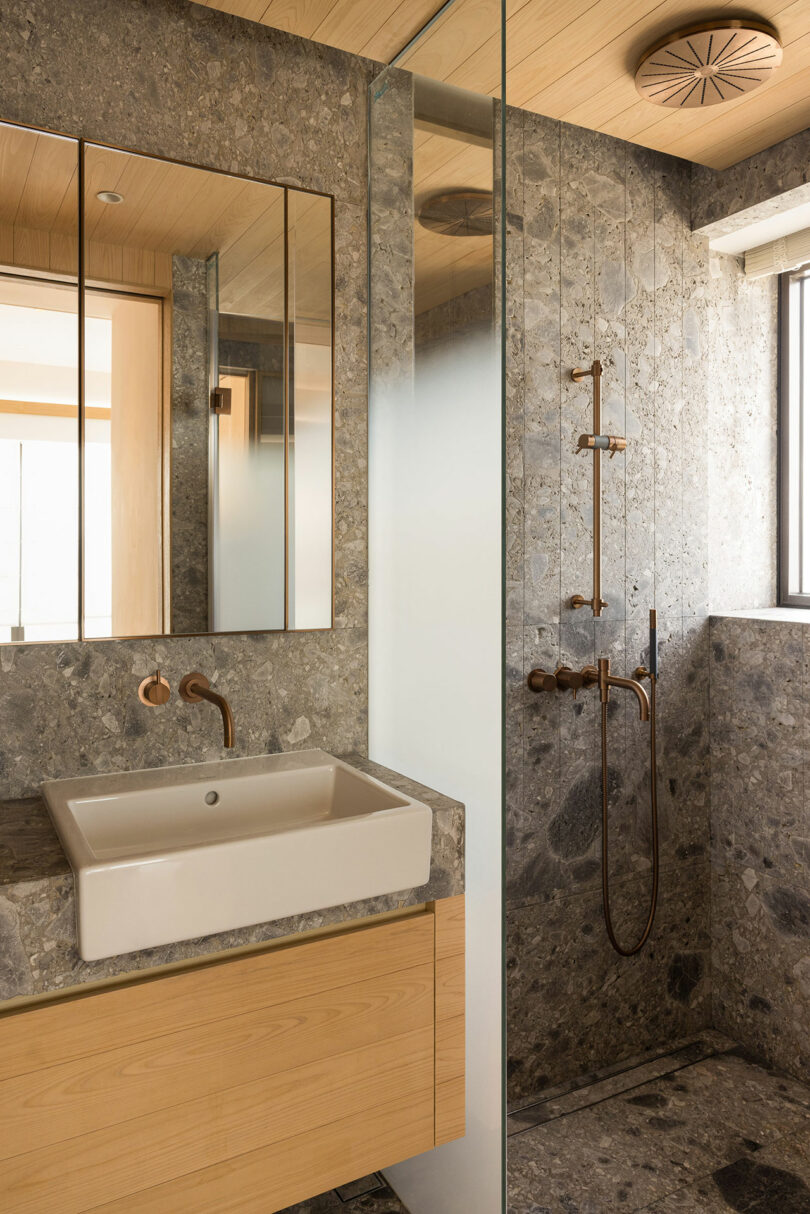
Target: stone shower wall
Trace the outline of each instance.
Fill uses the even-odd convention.
[[[708,688],[708,435],[706,322],[712,286],[703,244],[690,233],[690,165],[602,135],[517,111],[509,111],[507,141],[508,239],[507,630],[507,934],[509,1090],[512,1100],[708,1024],[710,1018]],[[531,695],[524,682],[533,666],[581,665],[609,655],[615,671],[629,674],[647,655],[648,608],[658,607],[660,644],[659,749],[662,870],[659,909],[653,938],[641,956],[623,960],[612,952],[601,921],[599,707],[595,693]],[[610,707],[610,767],[614,918],[622,941],[634,940],[645,922],[651,888],[647,730],[636,721],[636,704],[619,692]],[[603,595],[610,605],[600,620],[567,606],[572,593],[592,594],[591,457],[574,455],[578,434],[592,430],[591,380],[573,384],[569,371],[598,357],[603,363],[603,431],[628,436],[627,454],[603,460]]]
[[[807,779],[807,747],[810,736],[810,627],[800,622],[719,616],[711,624],[712,901],[713,1009],[715,1026],[749,1048],[756,1055],[806,1082],[810,1073],[810,790]]]
[[[332,750],[367,749],[367,583],[366,96],[375,68],[364,60],[182,0],[82,0],[80,21],[75,6],[46,0],[4,0],[0,25],[0,118],[235,172],[333,193],[336,197],[335,468],[335,631],[329,632],[15,646],[0,648],[0,795],[13,798],[33,793],[44,778],[222,756],[220,721],[215,710],[182,704],[175,695],[164,709],[147,709],[137,701],[137,682],[159,664],[175,690],[181,674],[199,668],[231,698],[236,719],[237,755],[316,745]]]

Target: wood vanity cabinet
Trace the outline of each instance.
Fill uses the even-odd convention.
[[[403,914],[245,954],[7,1012],[0,1019],[0,1209],[6,1214],[60,1213],[195,1214],[224,1210],[266,1214],[464,1135],[464,898],[458,896]]]

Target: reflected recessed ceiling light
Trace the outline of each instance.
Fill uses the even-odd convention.
[[[103,190],[96,193],[97,199],[103,203],[115,205],[123,202],[124,198],[122,194],[112,191]]]
[[[657,105],[686,109],[707,107],[735,100],[764,84],[782,63],[782,49],[775,30],[767,24],[753,20],[720,19],[683,29],[659,41],[646,52],[635,74],[636,88],[643,98]]]

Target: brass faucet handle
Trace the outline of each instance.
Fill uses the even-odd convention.
[[[535,693],[544,692],[552,692],[558,690],[558,682],[555,675],[540,668],[535,668],[529,674],[527,678],[527,683],[530,690]]]
[[[171,695],[169,682],[162,676],[159,667],[154,674],[144,679],[138,687],[138,696],[142,703],[148,706],[160,706],[167,703]]]
[[[566,666],[561,666],[555,673],[555,677],[560,688],[564,690],[572,690],[574,700],[579,690],[586,685],[586,680],[583,672],[576,671]]]
[[[639,681],[646,678],[651,678],[651,673],[645,666],[641,665],[636,667],[633,673],[633,678]]]

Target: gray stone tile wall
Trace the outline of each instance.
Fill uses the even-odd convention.
[[[718,616],[711,623],[712,905],[713,1005],[714,1023],[763,1059],[806,1081],[810,1075],[810,807],[806,778],[810,715],[810,629],[807,625]]]
[[[691,234],[691,165],[645,149],[522,111],[509,110],[507,129],[507,823],[507,933],[509,1089],[512,1100],[670,1037],[710,1023],[708,609],[714,595],[737,607],[773,602],[775,303],[771,284],[746,284],[735,260],[710,256],[705,241]],[[611,951],[601,919],[599,707],[595,693],[532,695],[524,684],[532,667],[580,666],[605,654],[620,674],[647,660],[649,607],[659,612],[659,791],[662,877],[659,915],[649,947],[640,958],[622,960]],[[623,940],[637,934],[644,922],[650,889],[649,736],[630,698],[617,693],[610,704],[611,867]],[[603,363],[603,430],[628,437],[627,453],[603,461],[603,595],[610,605],[600,620],[567,606],[572,593],[592,594],[592,457],[574,454],[578,435],[592,430],[591,380],[573,384],[569,371],[598,357]]]

